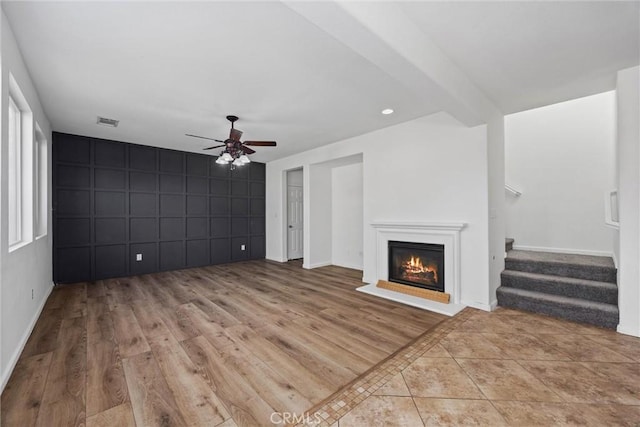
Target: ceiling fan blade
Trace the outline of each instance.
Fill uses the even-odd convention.
[[[247,155],[254,154],[256,151],[250,148],[243,145],[240,149]]]
[[[217,148],[225,147],[226,145],[227,144],[224,144],[220,145],[210,147],[204,148],[202,149],[204,150],[209,150]]]
[[[223,143],[224,141],[217,139],[211,138],[195,135],[189,134],[185,134],[185,136],[193,137],[203,139],[210,140]]]
[[[230,132],[230,139],[237,141],[240,141],[241,135],[242,137],[243,132],[237,129],[232,128]]]
[[[246,141],[242,144],[246,145],[251,146],[275,146],[278,144],[274,141]]]

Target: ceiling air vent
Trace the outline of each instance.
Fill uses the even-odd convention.
[[[97,124],[100,125],[112,127],[117,127],[119,123],[119,120],[111,119],[98,116],[97,119]]]

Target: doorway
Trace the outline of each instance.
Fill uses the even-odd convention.
[[[303,190],[303,173],[302,169],[287,171],[287,260],[297,260],[303,258],[303,244],[304,240],[303,227],[304,223],[303,218],[303,201],[304,197]]]

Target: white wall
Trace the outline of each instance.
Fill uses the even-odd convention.
[[[461,232],[461,303],[485,309],[490,308],[488,233],[487,127],[483,125],[472,128],[465,127],[446,113],[439,113],[349,139],[268,163],[267,168],[266,230],[267,236],[267,258],[283,262],[286,258],[283,242],[283,172],[301,166],[307,171],[310,165],[361,153],[363,157],[363,272],[365,281],[373,281],[376,271],[375,232],[370,224],[376,221],[424,222],[429,221],[452,222],[464,222],[469,225]],[[403,154],[399,158],[389,161],[391,152]],[[330,239],[318,233],[309,239]],[[305,237],[313,226],[305,223]],[[305,210],[309,208],[310,197],[305,197]],[[305,185],[305,196],[310,196]]]
[[[305,238],[303,264],[305,268],[314,268],[331,264],[331,253],[332,245],[331,240],[332,230],[331,183],[331,168],[327,164],[309,165],[309,177],[304,181],[308,183],[304,190],[305,197],[303,202],[304,218],[304,226],[303,231]],[[310,223],[314,226],[309,227]]]
[[[519,198],[506,195],[506,235],[515,239],[515,246],[520,248],[562,251],[600,255],[613,255],[614,230],[604,224],[604,193],[614,188],[615,146],[615,95],[613,91],[505,116],[505,169],[506,183],[523,192]]]
[[[359,162],[354,164],[332,168],[331,172],[332,192],[332,200],[331,204],[332,210],[332,264],[348,268],[363,269],[363,164]]]
[[[1,30],[2,85],[1,136],[2,145],[0,156],[2,160],[1,167],[0,205],[2,213],[0,227],[0,297],[1,303],[0,370],[3,389],[46,299],[52,288],[51,215],[48,219],[48,235],[9,253],[7,239],[8,233],[7,180],[7,142],[8,138],[7,123],[8,116],[7,105],[9,81],[9,74],[13,75],[33,113],[34,121],[38,123],[49,143],[48,153],[50,153],[51,131],[49,123],[40,104],[38,95],[32,83],[7,20],[3,11]],[[48,194],[51,194],[51,180],[49,175],[48,182]],[[49,213],[52,200],[49,196]],[[51,159],[47,171],[51,171]]]
[[[618,331],[629,335],[640,336],[640,128],[639,124],[640,110],[640,66],[619,71],[617,78],[617,148],[618,168],[619,218],[620,225],[619,240],[618,277],[620,319]]]

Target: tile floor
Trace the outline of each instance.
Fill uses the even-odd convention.
[[[619,334],[613,331],[507,309],[499,309],[492,313],[467,309],[455,317],[447,320],[313,409],[307,425],[346,426],[396,426],[485,425],[546,426],[551,425],[640,426],[640,339]]]

